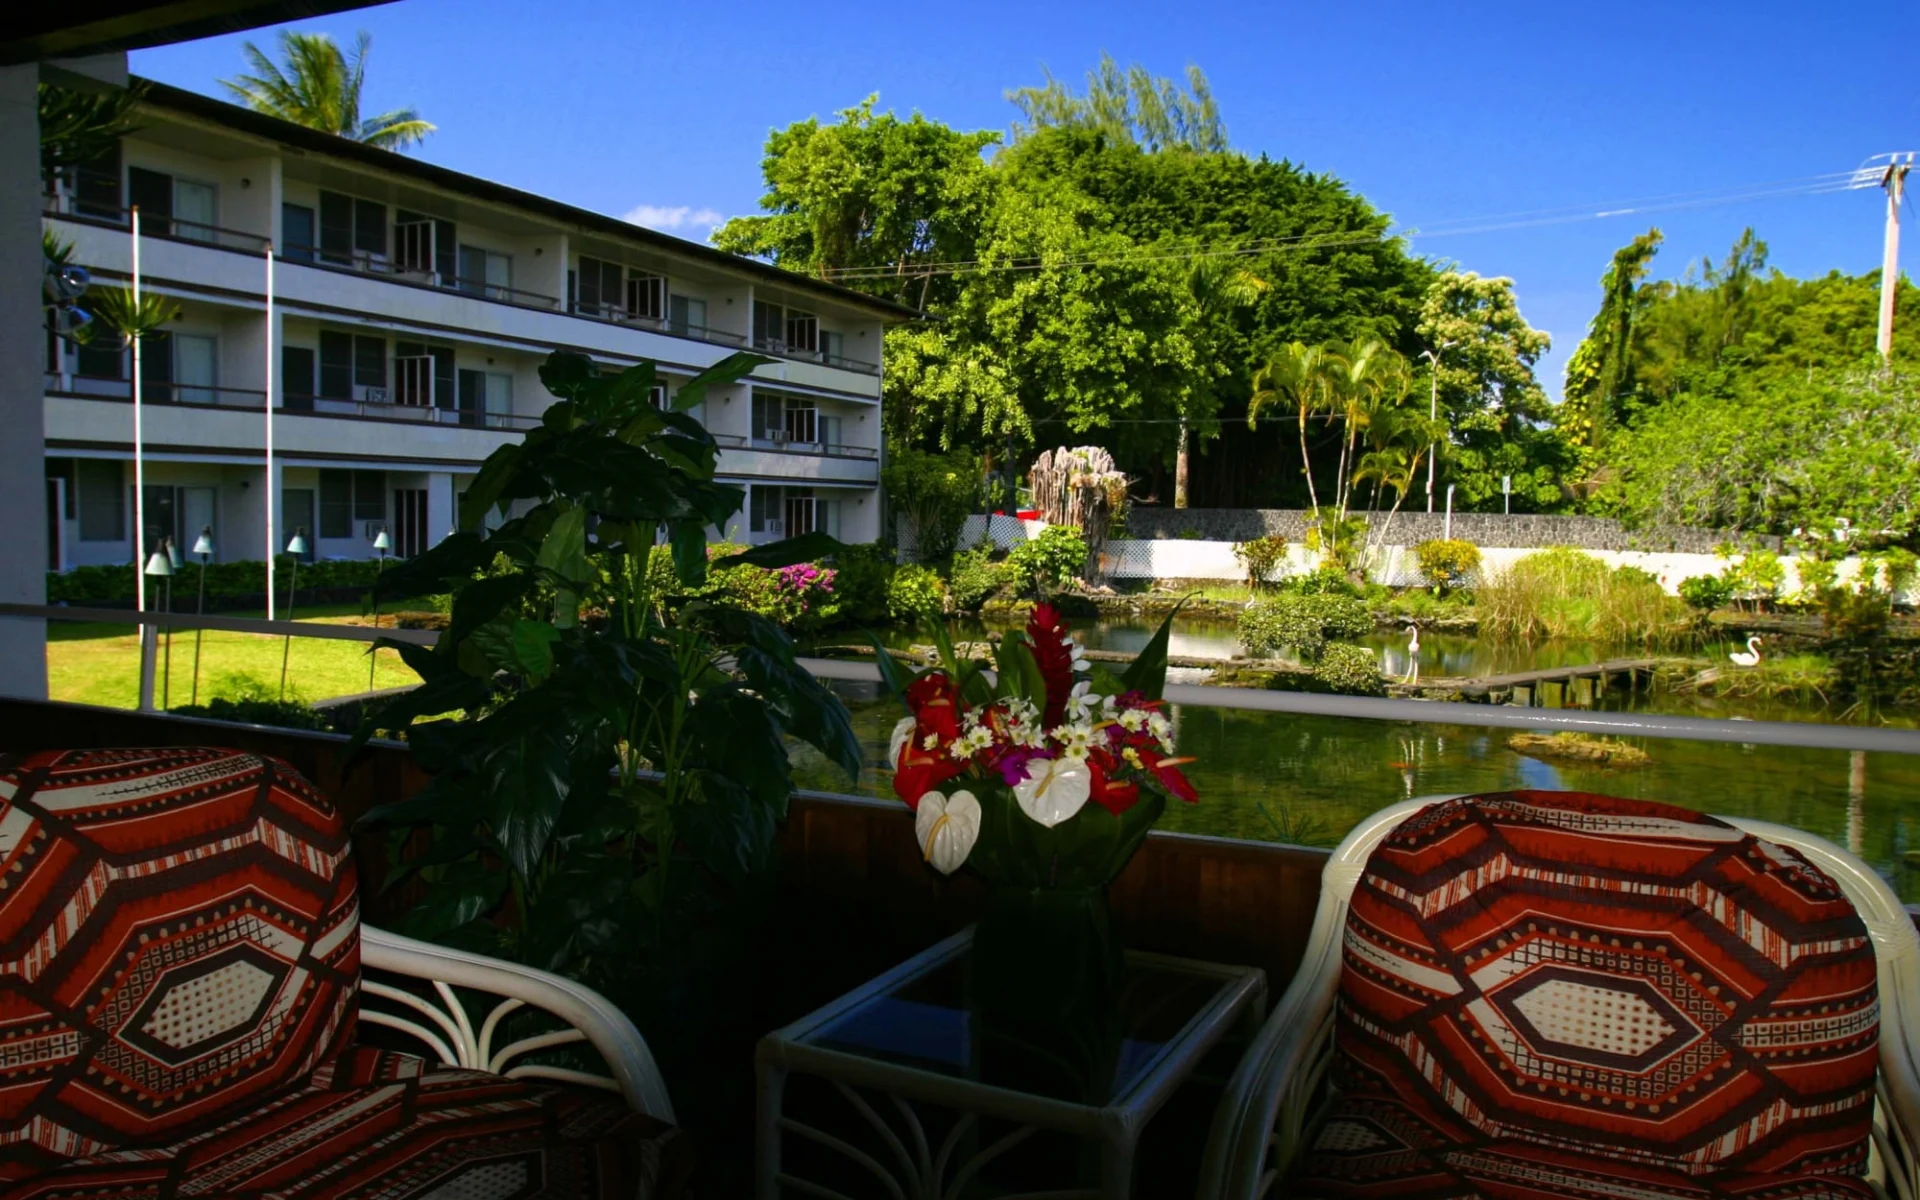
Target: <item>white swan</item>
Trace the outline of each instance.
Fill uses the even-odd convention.
[[[1749,637],[1746,644],[1748,648],[1746,652],[1731,652],[1728,657],[1734,664],[1744,667],[1755,667],[1761,662],[1761,655],[1759,650],[1760,636],[1755,635]]]
[[[1409,668],[1406,678],[1407,682],[1418,681],[1420,662],[1420,651],[1419,628],[1417,624],[1409,623],[1408,630],[1410,637],[1407,651],[1409,658]]]

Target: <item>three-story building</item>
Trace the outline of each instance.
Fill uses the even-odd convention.
[[[45,412],[50,567],[128,562],[169,535],[183,548],[210,525],[220,560],[259,559],[266,551],[266,499],[276,504],[277,541],[304,526],[313,557],[368,558],[382,529],[402,556],[421,550],[453,529],[458,498],[487,455],[534,424],[551,401],[537,370],[553,348],[579,350],[611,369],[650,359],[661,367],[660,403],[696,372],[743,348],[772,357],[741,383],[713,390],[695,412],[721,445],[720,476],[747,488],[748,504],[721,537],[751,543],[819,529],[854,543],[879,536],[882,329],[914,311],[605,216],[149,82],[137,131],[106,159],[48,181],[47,225],[102,286],[124,286],[132,271],[131,211],[140,211],[142,288],[176,301],[181,315],[141,345],[145,529],[134,530],[132,353],[107,333],[80,347],[48,335]],[[272,478],[266,472],[269,401],[274,444]],[[272,316],[268,304],[268,247],[273,247]]]

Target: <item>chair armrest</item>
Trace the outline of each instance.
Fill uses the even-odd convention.
[[[1246,1200],[1266,1194],[1284,1173],[1300,1147],[1332,1055],[1334,1006],[1341,972],[1340,921],[1329,921],[1325,904],[1297,973],[1228,1081],[1216,1113],[1203,1160],[1199,1200]],[[1344,918],[1344,904],[1337,904],[1338,917]]]
[[[445,1065],[527,1078],[544,1078],[617,1090],[634,1110],[671,1123],[676,1120],[666,1086],[645,1040],[630,1020],[604,996],[572,980],[522,965],[420,941],[364,925],[361,929],[362,968],[431,982],[444,1008],[410,991],[369,979],[363,981],[362,1021],[407,1033],[425,1044]],[[509,1066],[511,1060],[538,1050],[579,1042],[589,1043],[610,1069],[611,1077],[535,1064]],[[503,1018],[524,1006],[544,1010],[571,1027],[495,1047],[495,1035]],[[503,998],[476,1028],[453,990],[457,986]],[[369,998],[387,1002],[385,1009],[368,1007]],[[396,1004],[412,1014],[390,1011]]]

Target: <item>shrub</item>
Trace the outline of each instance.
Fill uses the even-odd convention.
[[[1289,544],[1282,535],[1267,535],[1234,545],[1234,554],[1246,572],[1249,589],[1258,592],[1269,583],[1272,572],[1285,561]]]
[[[920,563],[947,560],[956,548],[967,516],[981,506],[981,474],[978,460],[967,454],[941,455],[904,447],[890,449],[888,465],[882,472],[882,482],[897,512],[906,519],[915,537],[913,556]]]
[[[1373,629],[1374,621],[1364,602],[1353,596],[1331,594],[1285,594],[1249,605],[1242,613],[1238,625],[1244,651],[1251,657],[1270,657],[1284,648],[1292,648],[1305,662],[1317,662],[1329,641],[1361,636]]]
[[[1709,612],[1726,606],[1732,599],[1733,587],[1723,576],[1702,576],[1685,578],[1678,586],[1678,592],[1682,600],[1696,611]]]
[[[1028,592],[1037,597],[1057,589],[1078,576],[1085,568],[1089,550],[1078,530],[1068,526],[1051,525],[1042,530],[1036,538],[1018,545],[1011,551],[1008,561],[1017,573]]]
[[[1777,553],[1769,549],[1758,549],[1741,554],[1737,562],[1730,563],[1725,575],[1732,586],[1734,597],[1750,602],[1756,610],[1777,598],[1785,579],[1784,567]],[[1723,557],[1730,557],[1730,548],[1722,546],[1718,552]]]
[[[1527,640],[1550,637],[1576,637],[1615,643],[1669,644],[1683,638],[1692,624],[1685,603],[1667,594],[1655,578],[1635,568],[1612,569],[1605,562],[1575,549],[1556,547],[1524,556],[1507,569],[1483,580],[1475,595],[1482,631],[1494,636]]]
[[[1313,678],[1331,690],[1339,693],[1358,695],[1379,695],[1385,692],[1384,682],[1373,653],[1364,647],[1347,643],[1333,643],[1326,646],[1313,667]]]
[[[896,567],[891,550],[878,543],[851,546],[834,554],[833,561],[837,574],[834,585],[838,603],[837,620],[863,625],[883,621],[889,614],[889,589]]]
[[[890,615],[897,620],[920,620],[937,618],[945,612],[947,601],[947,588],[937,571],[930,567],[906,564],[895,571],[888,585],[887,606]]]
[[[950,571],[949,596],[954,609],[961,612],[971,611],[1017,586],[1019,574],[1010,562],[992,560],[991,546],[983,546],[955,555]]]
[[[1340,568],[1323,565],[1314,571],[1292,577],[1285,582],[1284,586],[1287,591],[1302,595],[1332,595],[1356,597],[1361,596],[1361,590]]]
[[[1835,586],[1838,572],[1837,564],[1830,559],[1802,556],[1797,565],[1799,589],[1794,598],[1798,602],[1803,604],[1818,605],[1823,595]],[[1729,600],[1733,589],[1729,583],[1726,588]]]
[[[1363,515],[1352,513],[1342,516],[1336,508],[1323,506],[1309,513],[1305,539],[1306,546],[1321,556],[1322,566],[1335,568],[1350,575],[1358,574],[1369,522]]]
[[[1463,539],[1432,539],[1416,544],[1413,549],[1422,579],[1437,591],[1462,588],[1468,585],[1481,565],[1481,556],[1477,546]]]
[[[46,578],[48,603],[80,605],[133,603],[134,577],[132,565],[76,567],[66,572],[49,572]],[[254,601],[265,591],[265,564],[262,559],[210,564],[205,570],[209,604],[225,605],[237,600]],[[299,564],[297,582],[301,591],[343,588],[370,588],[381,566],[377,561],[321,561]],[[189,560],[175,575],[176,602],[197,592],[201,569],[197,561]],[[275,589],[283,601],[294,561],[289,555],[276,559]]]
[[[242,697],[238,699],[214,698],[204,704],[178,707],[171,710],[174,715],[203,718],[237,723],[316,731],[333,731],[335,725],[329,716],[297,700],[285,701]]]

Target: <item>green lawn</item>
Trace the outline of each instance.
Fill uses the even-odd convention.
[[[131,709],[138,703],[139,641],[133,625],[88,625],[49,623],[47,657],[50,697],[57,700]],[[215,696],[234,698],[249,694],[272,698],[279,694],[284,638],[207,630],[201,647],[199,697],[202,703]],[[288,697],[311,701],[368,690],[368,648],[359,642],[294,638],[286,675]],[[190,630],[175,630],[172,637],[171,683],[166,696],[171,707],[186,706],[192,693],[195,634]],[[392,650],[381,650],[373,683],[376,688],[404,686],[419,681]],[[334,623],[366,623],[357,605],[336,605],[299,612],[299,620]],[[156,668],[155,701],[161,703],[165,673],[165,638]],[[265,616],[260,611],[224,615]]]

